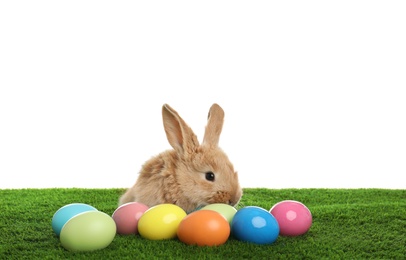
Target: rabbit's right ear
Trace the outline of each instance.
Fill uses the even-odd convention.
[[[224,119],[224,112],[223,110],[218,104],[214,103],[209,110],[208,119],[207,123],[203,140],[203,144],[206,144],[212,146],[218,146],[219,140],[223,125]]]
[[[184,121],[179,115],[176,111],[167,104],[164,104],[162,108],[162,114],[164,127],[167,138],[170,144],[178,153],[183,154],[190,154],[194,152],[199,145],[196,135],[194,134],[192,130]]]

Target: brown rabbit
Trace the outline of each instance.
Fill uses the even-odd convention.
[[[141,169],[136,183],[123,194],[119,200],[119,205],[135,201],[145,204],[150,207],[160,204],[169,203],[178,205],[188,213],[200,207],[214,203],[224,203],[234,206],[238,203],[242,195],[242,190],[239,183],[237,174],[227,156],[218,145],[224,119],[224,110],[217,104],[213,104],[209,111],[207,124],[202,144],[199,143],[195,134],[174,109],[165,103],[162,108],[163,123],[167,138],[173,149],[165,151],[145,162]]]

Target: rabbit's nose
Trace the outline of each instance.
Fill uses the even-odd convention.
[[[235,206],[236,205],[238,201],[233,200],[229,200],[228,203],[228,205],[233,206]]]
[[[232,206],[234,206],[238,204],[240,200],[241,196],[240,194],[233,196],[228,200],[228,204]]]

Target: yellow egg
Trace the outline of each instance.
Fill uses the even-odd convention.
[[[176,237],[178,227],[183,218],[187,215],[185,211],[177,205],[171,204],[161,204],[149,208],[140,218],[138,224],[138,231],[141,236],[147,239],[154,240],[172,239]]]
[[[112,217],[101,211],[88,211],[79,214],[71,218],[62,228],[60,235],[60,240],[63,247],[70,251],[91,251],[105,248],[112,242],[116,234],[116,225]]]

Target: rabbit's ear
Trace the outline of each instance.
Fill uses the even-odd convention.
[[[206,127],[204,136],[203,140],[203,144],[206,144],[212,146],[217,146],[219,142],[220,135],[222,130],[224,119],[224,112],[222,108],[217,104],[216,103],[211,106],[208,116],[208,121]]]
[[[167,104],[164,104],[162,108],[162,114],[164,127],[167,138],[170,144],[177,152],[182,154],[185,153],[192,153],[199,145],[196,135],[194,134],[192,130],[184,121],[179,115],[176,111]]]

